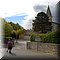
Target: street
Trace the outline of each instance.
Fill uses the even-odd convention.
[[[6,59],[9,58],[15,58],[20,57],[18,58],[23,57],[28,57],[26,58],[31,57],[37,58],[35,57],[44,58],[56,58],[54,59],[58,58],[58,56],[46,53],[38,53],[40,52],[30,50],[26,48],[26,46],[27,48],[26,43],[29,42],[24,39],[23,40],[21,39],[16,41],[18,42],[16,43],[15,44],[15,45],[12,50],[12,53],[10,55],[7,51],[6,53],[7,49],[6,47],[4,51],[5,52],[4,56],[2,57]]]

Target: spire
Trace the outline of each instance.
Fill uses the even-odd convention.
[[[47,11],[47,15],[51,17],[52,17],[52,16],[49,5],[48,6]]]

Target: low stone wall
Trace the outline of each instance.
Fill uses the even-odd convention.
[[[27,49],[28,49],[41,52],[42,53],[48,53],[57,54],[58,52],[58,47],[60,47],[60,45],[58,44],[46,43],[34,42],[27,42]]]

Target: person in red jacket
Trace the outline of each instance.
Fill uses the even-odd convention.
[[[8,48],[7,52],[11,53],[12,47],[13,47],[13,43],[12,40],[9,39],[8,43],[7,44],[7,48]]]

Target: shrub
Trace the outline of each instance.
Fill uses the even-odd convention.
[[[36,41],[35,40],[36,37],[40,38],[39,37],[42,39],[39,41],[40,43],[43,38],[41,37],[45,35],[43,34],[37,34],[33,33],[34,34],[31,34],[30,40],[31,42],[38,42],[38,40]]]
[[[31,42],[35,42],[35,36],[33,35],[31,35],[30,40]]]
[[[58,43],[58,37],[59,39],[58,35],[59,36],[57,31],[55,32],[51,32],[47,34],[46,33],[45,39],[44,37],[45,42],[50,43]]]
[[[5,34],[4,37],[11,37],[11,35],[9,34]]]
[[[59,41],[60,37],[60,32],[58,31],[54,31],[56,32],[51,32],[44,34],[32,34],[30,40],[31,41],[35,41],[35,37],[38,36],[41,38],[41,42],[46,43],[57,43],[55,44],[60,43],[60,39]]]
[[[6,37],[3,39],[7,40],[12,39],[12,37]]]

